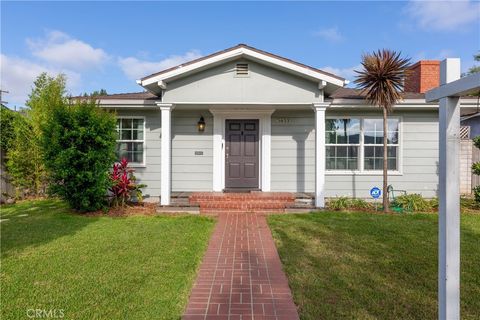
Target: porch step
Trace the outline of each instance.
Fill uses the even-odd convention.
[[[239,213],[243,212],[254,213],[278,213],[285,212],[287,205],[295,203],[295,195],[291,193],[259,192],[251,192],[249,193],[192,193],[189,197],[189,203],[192,205],[199,205],[201,213]]]
[[[199,214],[201,209],[197,206],[160,206],[156,208],[156,213],[160,214],[165,213],[182,213],[195,214]]]

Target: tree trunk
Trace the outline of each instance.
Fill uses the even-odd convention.
[[[388,174],[388,163],[387,159],[388,151],[387,145],[388,147],[388,128],[387,113],[387,109],[383,107],[383,211],[385,212],[389,212],[389,208],[388,193],[387,189],[388,187],[388,180],[387,182]]]

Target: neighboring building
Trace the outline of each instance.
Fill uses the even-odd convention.
[[[480,111],[475,111],[477,112],[466,114],[464,112],[461,118],[461,126],[464,127],[468,127],[469,138],[473,139],[474,138],[478,136],[480,136]]]
[[[330,73],[241,44],[225,50],[145,77],[137,81],[147,92],[105,95],[97,97],[102,107],[116,110],[119,120],[118,154],[132,162],[141,181],[148,185],[145,194],[152,199],[162,198],[162,204],[169,204],[171,192],[206,192],[230,190],[254,190],[280,192],[311,193],[317,198],[317,206],[322,206],[324,197],[346,196],[368,198],[370,188],[382,185],[382,114],[379,108],[366,104],[362,96],[354,89],[345,88],[346,80]],[[438,185],[438,104],[425,103],[424,92],[438,85],[439,63],[428,61],[415,64],[415,75],[407,80],[406,87],[414,92],[406,92],[389,120],[389,181],[395,188],[429,197],[436,196]],[[463,108],[475,107],[476,100],[462,99]]]

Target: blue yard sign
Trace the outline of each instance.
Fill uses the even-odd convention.
[[[370,190],[370,194],[374,199],[378,199],[381,195],[381,191],[378,187],[374,187]]]

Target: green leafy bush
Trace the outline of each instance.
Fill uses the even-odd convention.
[[[430,202],[422,197],[420,194],[405,194],[407,195],[397,196],[393,202],[393,206],[401,208],[406,211],[410,212],[421,211],[428,211],[432,209],[432,206]]]
[[[473,163],[471,169],[472,169],[472,173],[476,175],[480,175],[480,162],[475,162],[477,163]]]
[[[115,131],[116,121],[114,115],[97,107],[94,101],[78,101],[75,105],[60,107],[53,110],[51,116],[47,120],[43,132],[43,146],[45,154],[45,163],[49,171],[49,191],[65,200],[74,208],[81,211],[95,211],[105,206],[108,188],[110,187],[109,170],[115,160],[115,151],[116,136]]]
[[[327,207],[332,210],[336,210],[338,211],[355,209],[356,210],[367,210],[372,209],[372,204],[362,199],[355,198],[341,197],[337,197],[339,198],[334,198],[329,200],[327,204]]]
[[[42,128],[52,114],[52,110],[65,105],[66,100],[65,96],[66,78],[62,75],[52,77],[43,72],[35,81],[33,87],[26,104],[29,108],[22,112],[10,114],[8,117],[13,117],[13,121],[7,118],[7,123],[2,123],[2,147],[7,146],[7,157],[6,170],[9,175],[14,186],[16,187],[18,195],[29,195],[33,196],[42,195],[45,191],[47,183],[47,174],[44,163],[44,155],[42,145]],[[2,117],[9,112],[2,111]]]
[[[0,107],[0,134],[1,132],[0,141],[0,149],[4,152],[8,152],[9,149],[15,137],[14,124],[16,117],[20,116],[17,112],[13,111],[2,105]]]
[[[474,198],[478,205],[479,203],[480,205],[480,186],[477,186],[473,188]]]
[[[439,203],[438,197],[434,197],[436,198],[433,198],[429,200],[429,204],[432,209],[438,209]]]
[[[476,186],[473,190],[474,198],[478,205],[479,203],[480,205],[480,186]],[[473,174],[478,175],[480,175],[480,162],[477,162],[472,165],[472,170]],[[473,143],[475,147],[480,149],[480,136],[478,136],[473,139]]]
[[[349,206],[349,202],[350,202],[348,197],[339,197],[337,198],[328,200],[327,207],[332,210],[339,210],[337,211],[346,210]]]
[[[46,172],[43,163],[42,151],[37,139],[33,131],[32,119],[23,114],[19,114],[13,118],[13,132],[6,154],[6,169],[19,197],[26,195],[36,196],[44,193],[46,188]]]

